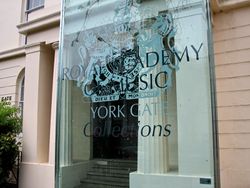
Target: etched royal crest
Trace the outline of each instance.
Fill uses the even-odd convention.
[[[86,35],[93,36],[92,44],[87,47],[79,47],[79,53],[82,60],[86,67],[84,80],[78,81],[78,86],[80,86],[84,95],[91,98],[92,102],[111,101],[125,99],[135,99],[148,96],[153,97],[159,95],[159,90],[162,89],[166,90],[172,86],[172,71],[179,69],[179,62],[175,60],[174,54],[176,51],[174,45],[174,36],[176,32],[174,28],[172,15],[168,13],[162,14],[152,18],[147,18],[149,24],[144,23],[138,25],[142,25],[146,28],[137,27],[139,26],[130,20],[132,20],[131,14],[136,11],[132,1],[126,1],[127,4],[124,2],[115,9],[115,14],[117,17],[113,21],[113,28],[109,26],[100,30],[93,30],[92,33],[86,32]],[[88,53],[88,60],[83,58]],[[85,52],[83,55],[83,49],[86,49]],[[120,30],[122,28],[125,30]]]
[[[129,49],[130,50],[123,50],[120,56],[116,57],[112,57],[106,56],[105,58],[107,62],[106,64],[100,64],[100,60],[98,58],[91,68],[88,75],[89,79],[82,85],[82,89],[85,96],[91,97],[94,102],[102,101],[117,100],[126,98],[125,95],[127,91],[134,93],[138,92],[138,75],[143,66],[137,51],[134,48],[133,50]]]

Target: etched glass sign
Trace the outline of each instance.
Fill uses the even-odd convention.
[[[208,40],[209,24],[206,1],[200,0],[139,0],[65,0],[63,7],[63,19],[61,29],[61,35],[58,100],[57,147],[57,179],[56,184],[58,188],[118,188],[122,187],[137,188],[188,188],[215,187],[213,149],[213,137],[210,62]]]

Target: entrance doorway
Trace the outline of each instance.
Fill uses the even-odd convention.
[[[138,113],[138,99],[134,100],[122,100],[109,102],[93,103],[91,111],[92,116],[93,138],[93,159],[117,159],[132,160],[136,160],[137,156],[137,139],[138,123],[138,119],[135,114]]]

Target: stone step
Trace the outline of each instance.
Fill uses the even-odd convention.
[[[129,183],[119,182],[115,182],[111,181],[109,182],[101,180],[96,180],[86,179],[80,182],[84,185],[85,185],[84,188],[86,187],[87,188],[93,187],[94,188],[129,188]]]
[[[136,161],[126,160],[120,160],[98,159],[93,162],[94,163],[93,167],[88,171],[87,176],[85,179],[81,180],[81,184],[78,188],[129,188],[129,173],[137,170],[137,165]]]
[[[127,175],[128,176],[124,175],[116,175],[104,174],[92,173],[88,173],[87,175],[87,179],[92,180],[99,180],[109,182],[119,182],[117,183],[121,182],[126,183],[128,184],[129,180],[129,176]]]
[[[128,173],[132,171],[136,171],[136,168],[130,167],[124,167],[108,166],[94,166],[93,165],[92,170],[100,172],[100,171],[103,172],[103,171],[106,172],[110,172],[121,171],[126,172]]]
[[[82,184],[75,187],[73,188],[117,188],[116,185],[103,185],[93,184],[89,184],[85,183],[87,184]],[[118,187],[121,188],[130,188],[127,186],[120,186],[122,187]]]
[[[76,187],[73,188],[130,188],[127,186],[121,186],[117,187],[116,185],[104,185],[90,184],[86,184],[84,185],[82,184]]]
[[[96,160],[94,164],[97,166],[105,166],[120,167],[132,168],[136,168],[137,166],[137,165],[136,161],[122,160]]]
[[[125,178],[129,178],[129,173],[123,171],[112,173],[98,172],[94,171],[90,171],[86,174],[92,176],[105,176],[114,177]]]

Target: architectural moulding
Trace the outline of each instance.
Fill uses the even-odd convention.
[[[250,6],[250,0],[226,0],[228,1],[222,0],[211,0],[211,4],[212,6],[213,12],[217,13],[223,11],[228,11],[232,9],[239,8],[247,6]]]
[[[4,60],[5,59],[9,59],[15,57],[21,56],[25,56],[25,48],[23,47],[17,47],[19,48],[15,48],[13,49],[0,52],[0,61]]]
[[[11,49],[12,50],[8,50],[0,52],[0,61],[13,58],[16,57],[25,56],[26,54],[33,53],[39,51],[46,51],[45,45],[46,46],[45,42],[40,42],[42,43],[37,43],[20,47]],[[58,49],[59,43],[57,40],[56,42],[52,43],[52,48],[54,49]]]
[[[57,12],[38,18],[37,19],[25,22],[18,25],[17,26],[19,33],[26,35],[32,33],[33,33],[47,29],[55,26],[59,26],[60,22],[60,11],[57,11]]]
[[[25,51],[26,55],[29,54],[43,51],[47,51],[46,45],[45,42],[38,42],[40,43],[36,43],[28,45],[25,46]]]
[[[52,45],[51,45],[54,50],[58,49],[59,47],[59,41],[55,41],[57,42],[52,43]]]

